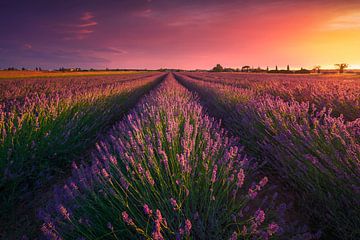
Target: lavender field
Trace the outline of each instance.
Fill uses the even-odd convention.
[[[319,75],[254,74],[193,72],[161,73],[151,72],[109,76],[88,76],[34,79],[0,79],[0,239],[232,239],[360,239],[360,77],[355,75],[330,76]]]
[[[69,168],[74,159],[80,160],[88,157],[90,148],[95,144],[101,133],[105,131],[135,104],[139,97],[158,84],[163,78],[163,74],[155,73],[147,73],[145,74],[127,74],[115,76],[49,78],[1,79],[0,84],[0,187],[1,194],[0,201],[0,237],[19,239],[22,236],[18,233],[28,232],[33,225],[37,209],[46,200],[45,196],[47,191],[55,184],[61,182],[64,177],[69,175]]]
[[[240,138],[240,143],[244,145],[249,154],[259,159],[262,166],[261,171],[267,174],[281,185],[286,194],[295,197],[295,211],[299,211],[310,225],[321,230],[324,239],[359,239],[360,213],[360,121],[359,115],[360,97],[360,80],[358,76],[345,77],[270,75],[234,74],[213,74],[185,73],[176,75],[177,79],[188,88],[198,92],[211,114],[223,119],[223,125],[232,133]]]

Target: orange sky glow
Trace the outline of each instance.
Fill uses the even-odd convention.
[[[17,6],[17,18],[10,16],[11,4],[2,15],[8,22],[3,26],[8,33],[0,40],[0,66],[16,65],[53,67],[58,66],[73,66],[101,68],[143,68],[154,69],[159,68],[208,69],[219,63],[227,67],[240,67],[244,65],[266,68],[284,68],[289,64],[291,68],[311,68],[319,64],[322,68],[334,68],[335,63],[348,63],[350,68],[360,69],[360,2],[356,1],[317,0],[297,2],[280,0],[276,1],[242,1],[238,0],[228,1],[199,0],[193,1],[135,0],[97,6],[94,1],[87,1],[87,4],[50,6],[44,1],[38,1],[45,5],[40,13],[27,16],[25,11],[32,8],[37,11],[33,5],[24,8],[24,13]],[[46,8],[50,13],[43,12]]]

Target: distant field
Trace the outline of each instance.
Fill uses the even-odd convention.
[[[125,74],[144,73],[141,71],[99,71],[77,72],[71,72],[49,71],[14,71],[2,70],[4,71],[0,71],[0,79],[17,78],[39,77],[64,77],[83,76],[87,76],[106,75],[116,75]]]

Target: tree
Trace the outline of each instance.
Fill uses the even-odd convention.
[[[266,71],[269,72],[269,67],[267,65]]]
[[[317,65],[318,66],[314,66],[313,71],[319,74],[320,72],[321,66]]]
[[[343,73],[345,68],[348,68],[348,64],[344,63],[339,63],[341,64],[335,64],[335,67],[336,65],[339,69],[339,73]]]
[[[212,70],[212,71],[217,72],[221,72],[225,69],[219,64],[217,64]]]
[[[275,71],[278,71],[278,66],[276,64],[276,68]]]
[[[288,64],[287,67],[287,71],[290,71],[290,68]]]
[[[250,66],[244,66],[241,68],[241,72],[249,72],[250,70]]]

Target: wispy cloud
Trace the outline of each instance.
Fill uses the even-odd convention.
[[[99,23],[95,21],[94,20],[95,17],[92,12],[85,12],[80,18],[80,19],[82,22],[78,24],[74,25],[77,27],[82,28],[88,27],[95,26]]]
[[[191,10],[181,11],[178,16],[174,16],[170,19],[169,20],[167,24],[168,26],[177,27],[185,26],[206,25],[218,21],[220,17],[224,15],[224,13],[216,9],[210,8],[206,8],[208,9],[203,9],[202,13],[195,10]],[[181,17],[181,15],[185,15],[187,17]]]
[[[105,53],[109,53],[117,55],[121,55],[129,53],[126,50],[115,47],[104,47],[102,48],[97,48],[96,51],[99,52]]]
[[[76,27],[82,28],[87,27],[96,26],[98,23],[94,21],[92,21],[90,22],[76,25]]]
[[[94,31],[93,27],[99,24],[98,23],[98,22],[93,19],[95,19],[95,15],[91,12],[84,12],[76,23],[64,25],[63,26],[65,29],[63,31],[67,36],[64,37],[64,40],[80,40],[84,39],[89,36],[89,34],[93,33]]]
[[[81,20],[87,21],[93,19],[94,17],[93,13],[91,12],[84,12],[82,16],[81,15]]]
[[[25,43],[24,45],[23,43],[23,48],[28,50],[33,48],[33,46],[29,43]]]
[[[327,28],[331,30],[336,30],[355,29],[360,29],[360,12],[355,12],[345,15],[339,16],[333,19],[328,23]]]
[[[148,8],[147,9],[139,10],[141,11],[136,11],[134,14],[135,16],[140,17],[146,18],[150,17],[154,15],[154,11],[152,9]]]

